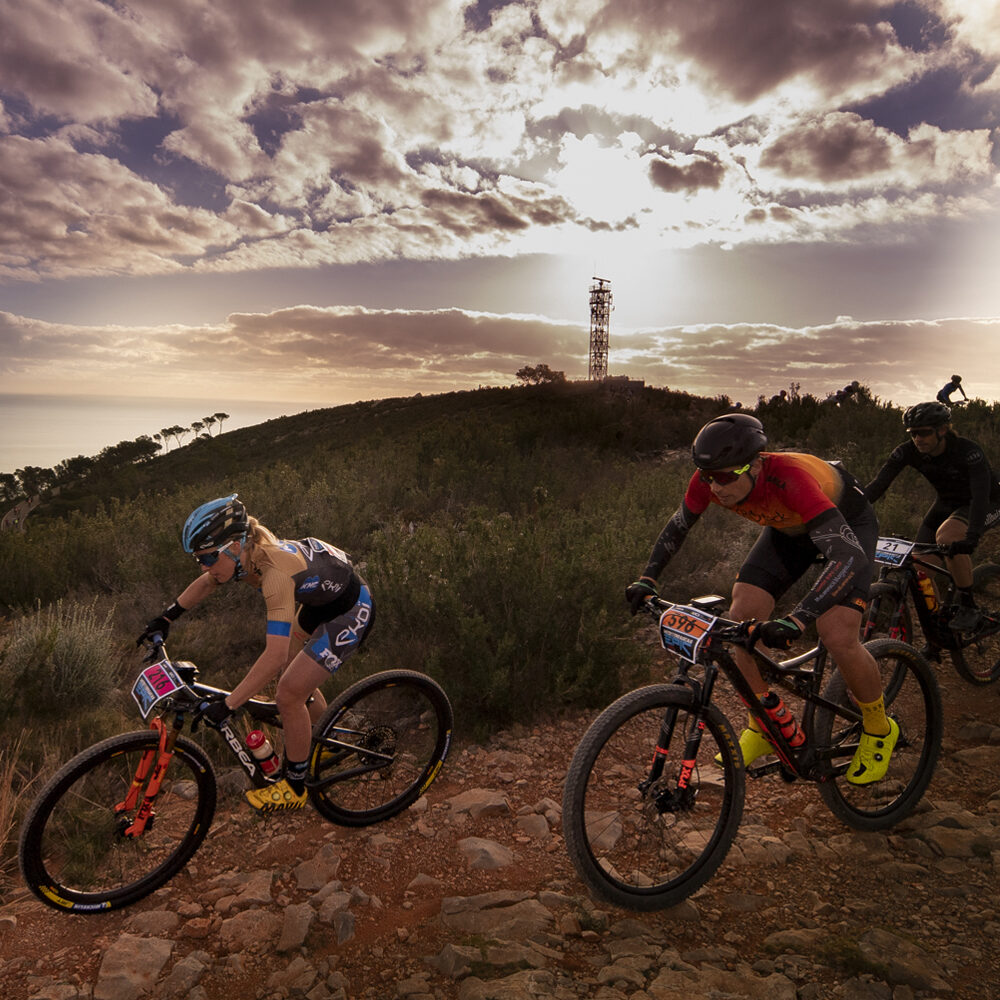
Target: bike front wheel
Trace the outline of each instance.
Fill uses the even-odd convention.
[[[909,643],[913,642],[913,628],[910,610],[904,594],[895,584],[884,582],[871,585],[867,611],[863,631],[864,640],[886,637]]]
[[[973,579],[974,591],[979,605],[984,614],[985,621],[978,634],[974,634],[971,639],[961,638],[962,646],[949,650],[952,663],[957,673],[967,682],[981,686],[989,685],[1000,679],[1000,565],[985,563],[975,567]]]
[[[605,709],[584,734],[568,767],[563,796],[563,829],[567,850],[579,877],[597,898],[636,911],[651,911],[676,905],[706,883],[722,863],[736,834],[742,814],[745,792],[745,772],[735,736],[727,719],[716,706],[709,706],[696,757],[688,761],[684,746],[700,724],[694,694],[680,685],[657,684],[630,692]],[[651,780],[650,762],[663,754],[663,772]],[[666,720],[670,736],[667,744],[661,734]]]
[[[877,639],[865,644],[878,666],[884,693],[886,712],[899,725],[900,733],[886,776],[881,780],[864,786],[848,783],[846,772],[857,747],[862,728],[856,703],[839,671],[832,675],[823,693],[825,699],[851,713],[852,719],[828,709],[817,710],[815,741],[820,751],[830,753],[835,775],[818,786],[825,803],[840,820],[857,829],[871,831],[893,826],[912,812],[929,784],[938,758],[943,728],[943,713],[938,685],[928,662],[910,646],[891,639]]]
[[[144,796],[127,812],[118,808],[124,802],[144,756],[151,753],[154,766],[159,750],[159,736],[153,729],[114,736],[87,749],[68,762],[48,782],[30,808],[22,826],[19,842],[19,861],[24,880],[33,893],[46,904],[59,910],[81,914],[113,910],[133,903],[165,884],[185,866],[202,842],[211,824],[216,804],[216,781],[211,762],[194,742],[179,736],[155,801],[153,813],[141,835],[132,836],[127,833]]]
[[[439,773],[449,750],[453,725],[453,710],[445,691],[431,678],[415,671],[391,670],[375,674],[352,685],[331,704],[314,728],[307,789],[313,805],[324,818],[343,826],[360,827],[383,821],[405,810],[424,793]]]

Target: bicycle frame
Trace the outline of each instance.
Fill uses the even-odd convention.
[[[762,652],[749,637],[749,623],[723,622],[707,639],[703,653],[699,654],[698,663],[705,670],[702,680],[689,675],[693,662],[682,658],[671,683],[689,687],[696,696],[698,723],[687,736],[675,793],[669,789],[661,792],[656,805],[665,811],[684,801],[705,724],[705,719],[719,673],[725,675],[774,748],[779,761],[750,768],[747,772],[752,778],[778,772],[789,781],[797,778],[817,782],[830,781],[845,770],[855,748],[852,743],[835,747],[816,747],[811,737],[816,709],[821,708],[861,727],[861,712],[835,703],[823,697],[821,690],[828,652],[821,642],[807,652],[780,663]],[[739,645],[751,654],[765,679],[802,699],[805,703],[801,727],[808,737],[801,747],[793,748],[767,713],[725,645]],[[641,787],[645,790],[661,777],[666,757],[665,747],[670,745],[677,716],[677,709],[667,709],[648,777]],[[653,616],[670,603],[650,601],[647,606]],[[843,758],[842,767],[834,762]]]
[[[926,553],[908,552],[899,564],[891,565],[883,564],[877,581],[898,587],[903,602],[909,598],[924,635],[932,646],[942,649],[957,649],[969,644],[973,639],[965,641],[950,629],[942,626],[939,611],[940,607],[948,604],[954,591],[954,576],[945,566],[929,560],[928,555],[941,554],[939,547],[934,546]],[[918,570],[923,570],[931,575],[943,578],[948,582],[939,599],[938,607],[934,609],[928,607],[924,593],[919,585]],[[897,613],[901,616],[903,606],[901,602]]]

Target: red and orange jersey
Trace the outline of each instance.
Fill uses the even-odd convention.
[[[788,534],[800,534],[806,531],[805,525],[824,511],[840,508],[847,517],[855,507],[865,502],[836,467],[817,457],[803,453],[761,453],[763,467],[752,490],[744,500],[729,509],[746,519]],[[683,502],[694,515],[702,514],[712,502],[719,503],[708,484],[704,483],[696,472],[689,482]]]

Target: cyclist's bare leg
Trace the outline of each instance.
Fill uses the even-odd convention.
[[[733,620],[744,621],[752,618],[763,621],[770,618],[775,605],[774,598],[764,589],[751,584],[737,581],[733,586],[730,613]],[[762,677],[751,654],[739,647],[732,647],[732,655],[739,669],[757,696],[763,696],[768,692],[768,686]]]
[[[874,659],[860,641],[861,612],[854,607],[838,606],[828,610],[816,620],[817,631],[841,673],[850,691],[858,701],[868,703],[876,701],[882,694],[880,675]]]
[[[299,652],[279,679],[275,699],[281,715],[284,733],[285,751],[288,760],[303,761],[308,757],[311,743],[312,722],[311,713],[312,706],[307,706],[307,701],[315,692],[318,696],[313,705],[320,700],[325,708],[325,701],[317,690],[322,683],[330,677],[330,673],[304,652]]]
[[[307,705],[311,723],[318,722],[328,705],[322,692],[318,687],[307,701]],[[286,668],[301,651],[309,635],[296,624],[292,630],[289,645],[289,652]]]
[[[973,582],[972,563],[971,555],[961,554],[945,558],[946,566],[952,574],[957,587],[964,588],[971,587]],[[935,539],[938,544],[943,546],[966,539],[968,526],[964,521],[954,517],[950,517],[941,524],[936,533]]]

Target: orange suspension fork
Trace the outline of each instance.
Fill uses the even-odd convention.
[[[115,813],[121,813],[135,808],[141,790],[149,776],[144,797],[134,820],[124,831],[124,837],[140,837],[153,815],[154,802],[171,759],[176,738],[176,730],[168,731],[161,718],[154,718],[151,722],[151,728],[157,731],[159,736],[159,745],[157,749],[144,752],[124,801],[115,806]],[[154,756],[157,761],[153,767]]]

